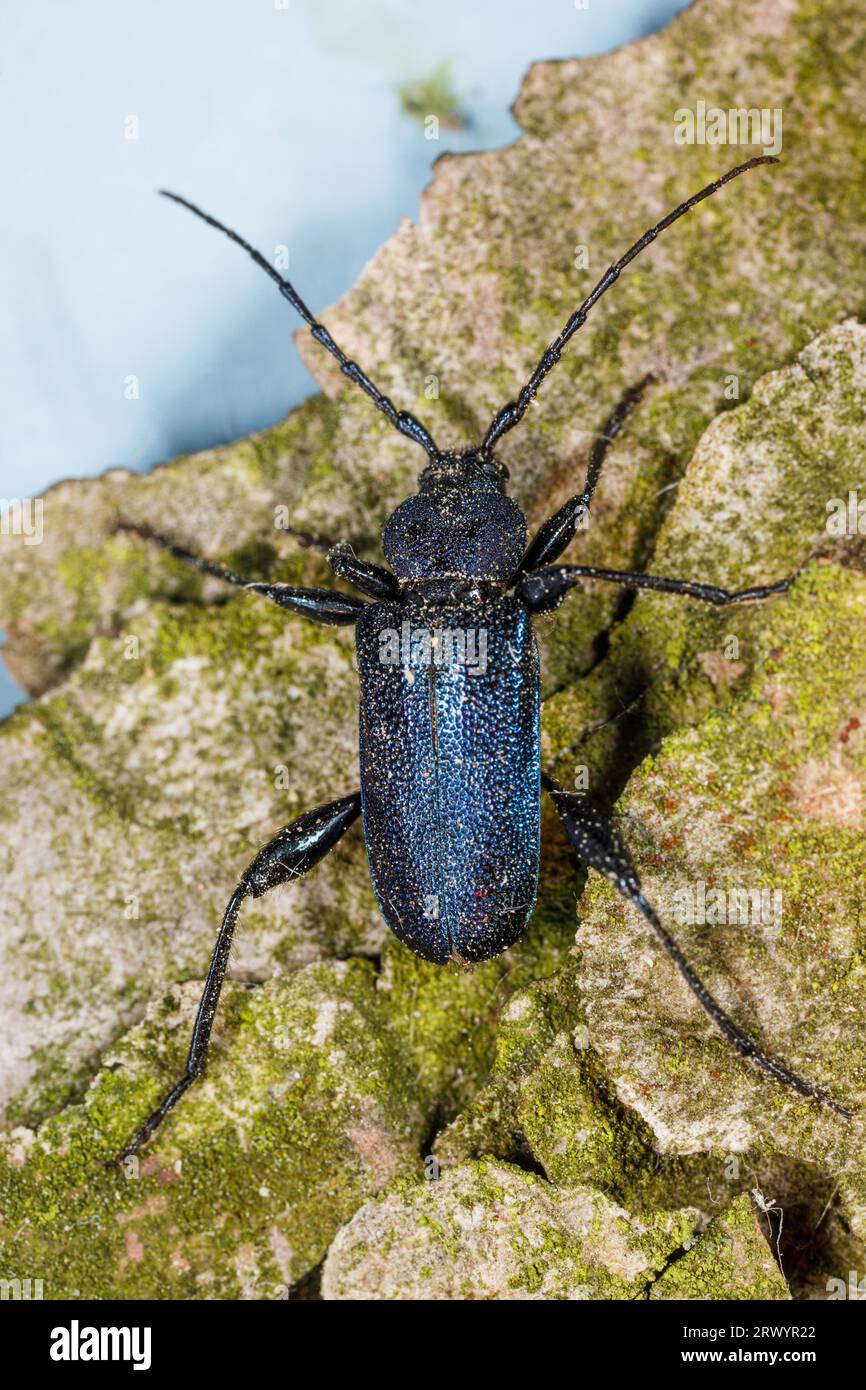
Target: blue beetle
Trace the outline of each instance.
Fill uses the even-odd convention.
[[[785,1084],[847,1116],[851,1113],[819,1088],[764,1054],[712,997],[644,896],[634,867],[617,833],[582,796],[561,787],[540,768],[538,660],[531,615],[554,610],[578,581],[589,579],[682,595],[721,606],[760,599],[786,591],[794,577],[736,592],[675,578],[553,563],[569,545],[590,505],[608,446],[653,378],[633,387],[614,410],[591,451],[584,487],[542,526],[527,547],[526,517],[505,491],[509,471],[493,451],[498,438],[517,425],[565,346],[621,272],[661,231],[735,177],[774,158],[762,155],[732,169],[690,198],[642,236],[603,276],[546,350],[518,397],[497,412],[480,446],[458,452],[440,451],[420,420],[395,408],[312,315],[293,287],[248,242],[185,199],[163,192],[241,246],[272,278],[320,343],[399,431],[424,448],[428,458],[416,494],[403,502],[385,524],[382,541],[387,567],[356,559],[349,544],[325,545],[331,569],[372,602],[338,591],[249,582],[229,569],[191,553],[145,526],[120,521],[118,528],[136,533],[200,570],[320,623],[355,626],[360,682],[360,789],[301,816],[264,847],[243,874],[224,915],[196,1020],[185,1071],[121,1153],[122,1161],[136,1152],[203,1070],[240,904],[311,870],[362,814],[371,877],[383,917],[396,936],[421,957],[439,964],[481,962],[515,943],[533,912],[539,873],[541,791],[549,792],[579,860],[606,875],[642,913],[704,1009],[739,1053]]]

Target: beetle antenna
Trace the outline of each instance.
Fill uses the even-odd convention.
[[[545,378],[560,359],[564,347],[586,320],[589,312],[601,296],[615,283],[623,269],[663,231],[698,203],[709,197],[730,181],[758,165],[779,163],[774,156],[757,156],[732,169],[688,199],[648,231],[613,265],[607,270],[588,296],[568,320],[558,337],[549,345],[528,381],[521,390],[516,400],[505,405],[494,418],[481,445],[483,451],[489,450],[499,438],[519,423]]]
[[[210,226],[218,230],[242,248],[252,259],[277,285],[280,291],[308,326],[314,338],[337,360],[344,375],[360,387],[397,430],[422,446],[431,458],[437,459],[440,453],[430,433],[412,414],[397,410],[389,398],[382,394],[357,363],[347,357],[323,324],[316,320],[291,283],[280,275],[264,256],[237,233],[180,195],[161,188],[158,193],[184,207]]]

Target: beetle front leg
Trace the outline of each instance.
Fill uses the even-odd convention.
[[[572,587],[582,579],[600,580],[619,584],[626,588],[643,589],[689,597],[718,606],[723,606],[763,599],[787,591],[801,572],[771,584],[755,586],[741,590],[729,591],[716,586],[674,578],[604,569],[591,566],[561,565],[538,570],[525,576],[517,586],[517,592],[532,613],[548,612],[558,607]]]
[[[306,813],[277,834],[257,855],[243,875],[225,910],[196,1018],[184,1073],[169,1091],[118,1156],[121,1163],[135,1154],[149,1139],[185,1092],[204,1070],[216,1011],[227,968],[240,905],[248,897],[259,897],[274,887],[304,875],[332,849],[357,818],[361,810],[360,791]]]
[[[541,785],[550,795],[578,858],[607,877],[624,897],[637,907],[651,927],[702,1007],[736,1050],[778,1080],[801,1094],[816,1100],[846,1118],[850,1118],[853,1112],[834,1100],[828,1093],[796,1074],[783,1064],[766,1056],[752,1038],[737,1026],[702,982],[643,894],[637,874],[617,831],[580,794],[566,791],[544,772]]]
[[[331,547],[328,553],[328,562],[337,577],[351,584],[373,599],[383,601],[394,600],[400,598],[400,587],[398,579],[392,571],[374,563],[358,559],[348,542],[343,541]]]
[[[625,393],[605,423],[601,433],[595,440],[591,449],[583,491],[569,499],[554,515],[544,522],[529,545],[519,567],[518,575],[527,574],[556,560],[570,544],[587,513],[610,446],[654,379],[651,372]]]
[[[337,626],[353,625],[365,605],[361,599],[331,590],[315,588],[301,588],[279,583],[250,582],[229,568],[195,555],[147,527],[129,523],[120,523],[116,530],[129,532],[149,541],[199,572],[232,585],[263,596],[283,607],[319,623]],[[310,537],[309,543],[314,545],[315,538]]]

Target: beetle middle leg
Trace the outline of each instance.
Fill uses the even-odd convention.
[[[195,555],[146,526],[121,522],[116,530],[128,532],[150,542],[201,573],[267,598],[281,606],[320,623],[337,626],[345,626],[354,624],[365,605],[361,599],[333,590],[314,588],[301,588],[282,583],[251,582],[228,567]],[[340,546],[331,548],[329,556],[339,550]]]
[[[329,591],[292,589],[289,585],[252,583],[226,567],[193,554],[147,526],[121,522],[116,529],[128,532],[152,543],[200,572],[238,587],[265,595],[285,607],[291,606],[320,621],[335,621],[333,607],[319,605],[320,611],[311,612],[294,602],[288,602],[286,597],[313,593],[324,594]],[[382,566],[358,559],[347,541],[334,542],[318,535],[291,529],[290,533],[305,546],[321,551],[327,555],[328,562],[335,575],[374,599],[389,599],[399,597],[399,584],[394,573]],[[355,617],[361,606],[356,600],[349,598]],[[346,622],[354,621],[354,617],[347,617]],[[346,597],[337,593],[338,600]]]
[[[605,820],[581,794],[567,791],[546,774],[542,773],[542,786],[550,795],[578,858],[607,877],[624,897],[637,907],[651,927],[702,1007],[736,1050],[775,1078],[803,1095],[819,1101],[847,1119],[853,1113],[834,1100],[828,1093],[796,1074],[783,1064],[765,1055],[754,1040],[735,1023],[705,986],[642,892],[640,882],[629,855],[614,827]]]
[[[558,607],[570,589],[581,579],[600,580],[619,584],[626,588],[651,590],[693,598],[717,606],[723,606],[767,598],[788,590],[801,571],[773,583],[731,591],[712,585],[674,578],[600,568],[594,566],[562,565],[540,569],[524,577],[517,586],[517,592],[533,613],[548,612]]]
[[[204,1070],[216,1011],[226,973],[240,906],[247,897],[259,897],[278,885],[301,877],[324,858],[359,816],[361,809],[361,792],[355,792],[304,814],[281,831],[260,851],[244,873],[225,910],[196,1018],[184,1073],[164,1097],[118,1156],[120,1163],[132,1156],[144,1145],[185,1092]]]

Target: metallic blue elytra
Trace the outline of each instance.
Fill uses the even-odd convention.
[[[372,881],[382,914],[397,937],[419,955],[433,962],[482,960],[502,952],[520,936],[532,912],[538,884],[540,840],[539,662],[529,616],[519,599],[487,593],[462,581],[408,593],[403,602],[369,605],[356,624],[361,697],[360,716],[361,787],[365,837]]]

